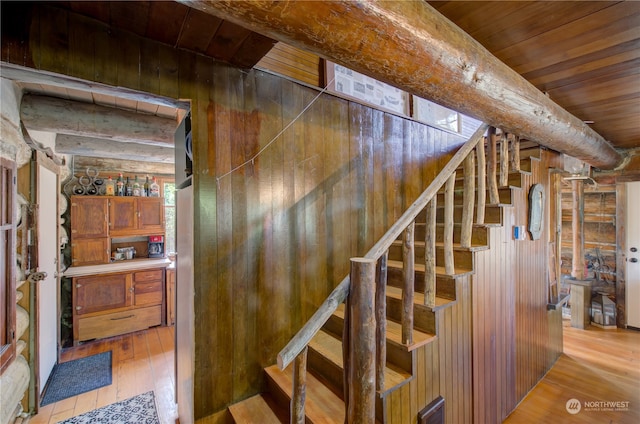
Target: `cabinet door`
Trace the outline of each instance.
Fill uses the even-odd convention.
[[[137,231],[138,226],[137,199],[133,197],[114,197],[109,200],[109,221],[110,231],[112,235],[126,234]]]
[[[76,315],[88,314],[94,312],[106,311],[114,309],[131,307],[133,295],[131,273],[122,273],[120,274],[108,274],[73,278],[73,307]]]
[[[138,228],[142,230],[151,231],[156,231],[160,233],[164,233],[164,215],[163,198],[138,198]]]
[[[103,264],[109,263],[110,259],[110,254],[109,239],[105,237],[101,238],[79,239],[74,239],[71,244],[72,250],[72,266],[79,266]]]
[[[107,219],[108,213],[108,200],[103,197],[94,197],[72,196],[71,201],[71,239],[84,238],[90,238],[107,237],[108,233],[108,223]]]
[[[167,269],[166,276],[166,315],[167,325],[173,325],[175,322],[175,269]]]

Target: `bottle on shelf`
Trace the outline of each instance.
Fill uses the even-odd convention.
[[[149,196],[152,197],[160,197],[160,189],[155,177],[153,177],[152,182],[150,185],[150,192]]]
[[[125,190],[125,196],[132,196],[133,192],[133,187],[129,177],[126,177]]]
[[[124,184],[122,172],[121,174],[120,172],[116,182],[116,196],[124,196]]]
[[[105,184],[105,194],[108,196],[114,196],[115,194],[115,184],[111,177],[112,176],[109,176]]]
[[[142,195],[146,197],[147,197],[150,195],[149,190],[150,192],[149,177],[150,176],[146,175],[146,179],[144,184],[143,185]]]
[[[137,197],[141,196],[141,190],[137,175],[136,175],[133,183],[132,190],[132,195]]]

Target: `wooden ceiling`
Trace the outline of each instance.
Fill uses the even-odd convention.
[[[207,55],[241,68],[252,68],[273,46],[276,41],[183,4],[169,1],[66,1],[54,3],[55,5],[98,20],[116,28],[125,29],[143,37],[156,40],[169,45]]]
[[[492,54],[516,71],[566,110],[584,121],[593,121],[592,128],[617,148],[640,147],[640,1],[627,1],[428,1],[431,5],[488,49]]]

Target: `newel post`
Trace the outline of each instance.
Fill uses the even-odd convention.
[[[348,368],[348,390],[347,423],[352,424],[366,424],[375,422],[375,401],[376,389],[375,385],[376,371],[376,348],[375,289],[375,282],[376,260],[364,258],[352,258],[350,274],[351,287],[348,302],[350,325],[349,330],[350,334],[348,347],[350,364]]]
[[[305,411],[306,389],[306,375],[307,353],[308,349],[306,346],[299,355],[295,358],[293,372],[293,393],[291,401],[291,424],[305,424]]]

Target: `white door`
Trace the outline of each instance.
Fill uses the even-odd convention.
[[[640,328],[640,221],[638,218],[640,215],[640,182],[631,182],[627,184],[627,207],[626,224],[627,232],[626,236],[627,240],[626,263],[626,309],[627,325],[636,328]]]
[[[41,395],[50,374],[57,361],[57,347],[59,322],[57,309],[58,301],[57,266],[58,244],[58,213],[57,194],[59,190],[57,174],[42,165],[38,165],[38,173],[37,202],[39,206],[38,213],[37,231],[38,271],[47,274],[45,279],[36,283],[37,319],[37,329],[36,333],[38,338],[37,349],[38,386],[39,390],[38,396]]]

